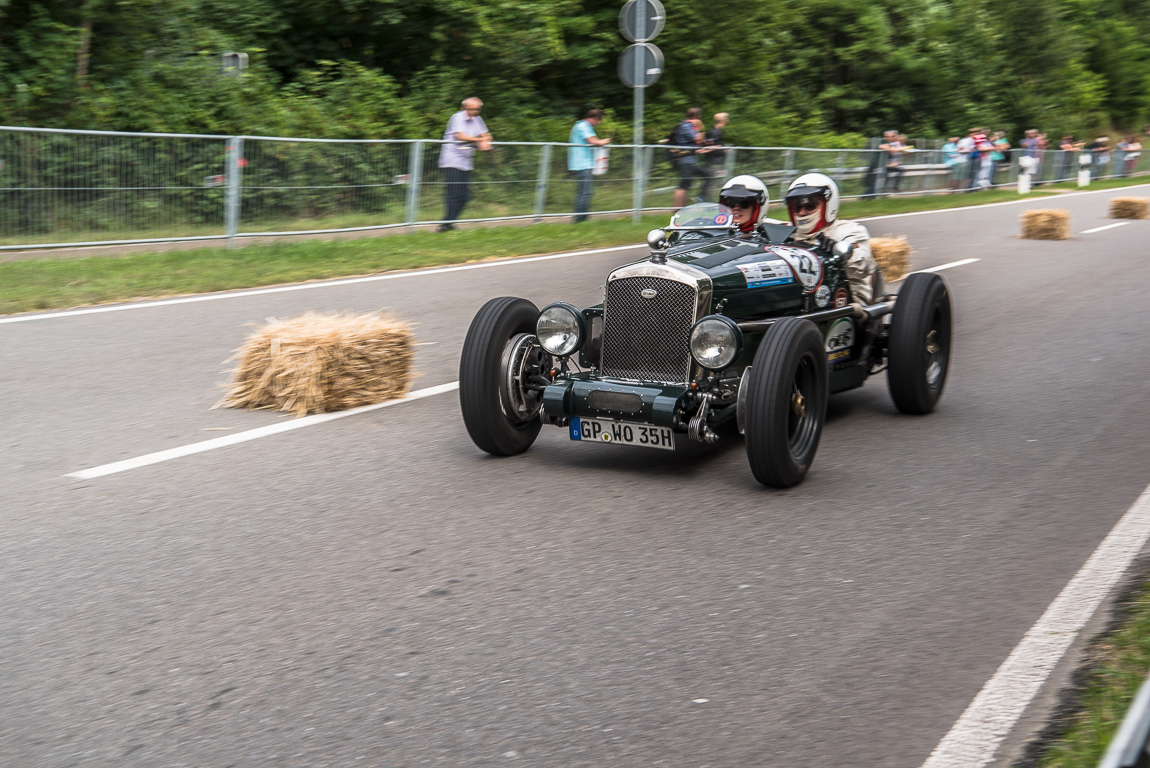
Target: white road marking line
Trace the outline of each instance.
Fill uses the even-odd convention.
[[[966,259],[937,266],[923,269],[910,273],[912,274],[916,272],[929,273],[933,273],[977,262],[982,259],[976,258],[969,258]]]
[[[1048,203],[1052,201],[1081,196],[1119,192],[1150,185],[1141,184],[1125,187],[1052,195],[1046,195],[1039,197],[1027,197],[1017,200],[952,208],[944,208],[895,214],[891,214],[855,219],[861,222],[913,216],[930,215],[949,212],[977,210],[1031,203]]]
[[[405,397],[337,412],[327,413],[304,417],[239,433],[149,454],[68,474],[65,476],[80,479],[92,479],[137,468],[298,429],[456,390],[459,383],[455,382],[431,387],[411,392]]]
[[[978,694],[921,768],[980,768],[990,763],[999,746],[1038,691],[1076,636],[1119,580],[1150,537],[1150,490],[1148,486],[1101,543],[1086,563],[1066,586]]]
[[[502,260],[426,269],[391,272],[363,277],[303,283],[276,287],[220,293],[216,293],[144,302],[103,306],[58,312],[0,317],[0,324],[25,322],[175,305],[331,287],[398,279],[517,264],[612,252],[637,248],[640,244],[518,258],[510,257]]]
[[[1089,234],[1107,230],[1127,225],[1132,222],[1127,221],[1123,221],[1082,231],[1080,234]]]
[[[626,250],[642,247],[641,243],[637,244],[529,257],[510,257],[502,260],[456,266],[392,272],[364,277],[312,282],[269,288],[209,294],[144,302],[103,306],[59,312],[28,314],[0,318],[0,324],[14,323],[165,306],[338,286],[500,266]],[[1051,199],[1056,196],[1049,196],[981,205],[884,215],[860,218],[856,221],[874,221],[918,215],[927,215],[997,207]],[[1149,185],[1133,185],[1122,188],[1069,193],[1057,196],[1057,199],[1125,190]]]

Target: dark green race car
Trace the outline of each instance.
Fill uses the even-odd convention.
[[[815,456],[824,423],[828,395],[862,386],[867,377],[886,369],[890,395],[899,411],[916,414],[930,413],[941,396],[947,375],[952,333],[952,308],[946,284],[937,274],[911,273],[896,296],[883,294],[881,274],[876,277],[876,302],[860,313],[854,307],[845,268],[850,248],[804,248],[789,242],[794,229],[784,224],[761,223],[753,237],[737,237],[724,210],[704,203],[678,211],[667,228],[649,233],[650,258],[614,269],[607,277],[604,303],[583,309],[559,302],[539,310],[530,301],[511,297],[494,298],[481,308],[468,330],[460,365],[460,398],[464,422],[475,445],[493,455],[514,455],[529,449],[544,424],[566,428],[573,440],[673,450],[681,440],[716,443],[721,425],[733,422],[745,436],[746,455],[755,478],[767,486],[790,487],[802,480]]]

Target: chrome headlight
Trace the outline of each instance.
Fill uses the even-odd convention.
[[[582,313],[574,306],[564,303],[557,303],[546,306],[541,312],[537,322],[536,333],[540,345],[550,354],[557,357],[568,357],[581,346],[586,336],[586,324]]]
[[[703,368],[711,370],[722,370],[731,364],[741,353],[743,342],[742,332],[734,321],[722,315],[711,315],[698,320],[692,328],[690,336],[690,351],[693,357]]]

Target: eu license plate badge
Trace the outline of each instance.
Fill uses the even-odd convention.
[[[675,446],[673,429],[665,427],[577,417],[572,417],[570,421],[570,439],[578,441],[587,441],[618,444],[672,450]]]

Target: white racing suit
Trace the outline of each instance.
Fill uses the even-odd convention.
[[[874,276],[879,269],[871,253],[869,232],[865,226],[855,221],[839,219],[819,232],[804,236],[797,233],[792,237],[796,243],[808,247],[818,247],[821,235],[831,241],[830,245],[840,242],[853,243],[855,246],[845,266],[853,302],[866,305],[874,301]]]

